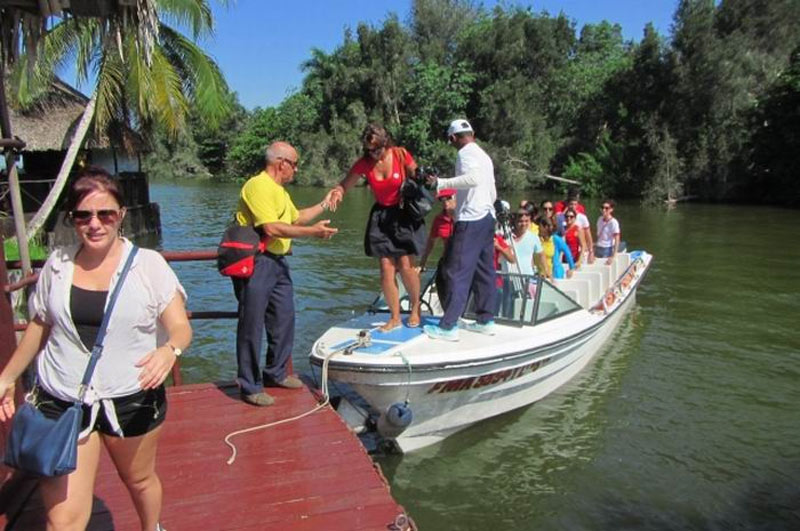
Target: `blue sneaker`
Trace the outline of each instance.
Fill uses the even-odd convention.
[[[454,342],[459,341],[458,328],[454,327],[450,329],[446,329],[442,328],[437,325],[424,325],[423,330],[431,339],[440,339]]]
[[[496,326],[494,321],[491,320],[485,323],[474,322],[470,323],[466,323],[462,326],[467,330],[473,332],[482,334],[492,336],[496,334]]]

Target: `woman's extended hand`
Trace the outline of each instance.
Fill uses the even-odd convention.
[[[171,347],[167,345],[164,345],[147,354],[136,363],[136,367],[142,367],[139,377],[140,386],[143,390],[156,388],[163,383],[175,362],[176,356]]]
[[[341,187],[337,186],[330,190],[326,195],[323,201],[327,206],[330,211],[335,212],[339,204],[343,198],[343,193]]]
[[[0,422],[8,422],[13,416],[15,411],[14,396],[15,387],[14,383],[8,383],[0,381]]]

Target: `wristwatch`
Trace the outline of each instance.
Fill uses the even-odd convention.
[[[183,350],[175,346],[168,342],[168,343],[165,344],[170,347],[175,355],[177,357],[181,356],[183,352]]]

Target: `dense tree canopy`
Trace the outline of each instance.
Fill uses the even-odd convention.
[[[363,24],[345,32],[341,45],[332,51],[313,50],[304,67],[305,77],[301,88],[279,105],[238,116],[236,134],[228,138],[224,168],[219,162],[219,150],[212,173],[221,177],[245,178],[263,166],[263,147],[270,141],[281,137],[298,145],[301,157],[300,184],[329,184],[341,178],[359,153],[358,134],[368,121],[379,121],[424,164],[434,164],[448,172],[454,153],[445,143],[444,130],[450,119],[466,115],[474,124],[480,141],[494,158],[500,187],[521,188],[542,185],[544,174],[560,174],[579,180],[588,193],[640,198],[653,202],[689,195],[715,201],[753,200],[798,205],[800,193],[796,180],[800,91],[800,1],[792,0],[679,0],[670,36],[662,36],[649,24],[638,42],[624,41],[619,24],[606,21],[580,28],[564,13],[554,16],[517,7],[498,7],[488,13],[471,0],[415,0],[407,22],[390,15],[379,28]]]

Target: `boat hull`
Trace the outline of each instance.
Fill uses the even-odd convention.
[[[485,345],[485,355],[474,353],[462,360],[446,358],[436,363],[420,363],[425,356],[404,355],[401,349],[382,363],[333,358],[327,372],[331,380],[348,383],[379,414],[378,427],[403,452],[413,451],[439,442],[448,436],[481,421],[537,402],[572,379],[603,349],[625,315],[635,303],[635,292],[649,264],[649,260],[628,282],[625,291],[617,293],[611,307],[603,307],[602,302],[592,311],[581,310],[580,314],[557,318],[546,325],[526,327],[522,330],[507,330],[516,334],[514,341],[505,344],[516,346],[505,351],[492,342]],[[407,405],[414,419],[406,426],[393,425],[386,413],[397,404]],[[406,353],[414,352],[414,344],[405,345]],[[312,356],[312,362],[318,365],[321,358]],[[428,344],[416,346],[424,350]],[[455,350],[460,343],[452,343]]]

